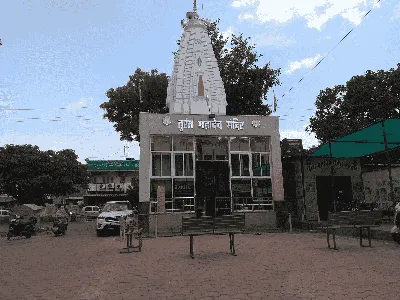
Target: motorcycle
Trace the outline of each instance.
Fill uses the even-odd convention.
[[[64,235],[66,234],[67,229],[68,225],[68,221],[63,218],[56,218],[53,223],[52,230],[55,236]]]
[[[391,230],[393,240],[399,244],[400,244],[400,203],[398,203],[395,207],[394,224],[393,228]]]
[[[11,237],[20,236],[25,236],[26,238],[30,238],[31,236],[35,234],[35,226],[37,222],[37,218],[35,217],[30,217],[29,219],[22,217],[17,216],[16,218],[10,221],[9,230],[7,234],[7,237],[8,241]]]

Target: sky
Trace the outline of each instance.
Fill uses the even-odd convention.
[[[116,88],[125,84],[138,67],[145,71],[155,68],[170,75],[173,67],[173,51],[177,50],[176,42],[182,34],[180,21],[193,6],[192,0],[14,0],[0,2],[0,37],[2,44],[0,48],[0,146],[7,144],[31,144],[39,146],[43,150],[74,149],[82,163],[85,158],[96,159],[124,159],[124,143],[109,121],[103,118],[104,111],[98,106],[107,100],[106,91],[110,88]],[[400,59],[400,1],[354,0],[197,0],[199,16],[213,20],[220,19],[220,31],[226,35],[242,33],[256,45],[256,51],[263,55],[259,64],[270,62],[272,69],[281,68],[281,85],[273,88],[278,101],[278,109],[273,115],[280,116],[280,138],[301,138],[306,148],[319,144],[314,136],[307,133],[305,129],[315,111],[315,100],[320,90],[340,84],[344,84],[353,76],[372,70],[395,68]],[[129,143],[128,156],[140,159],[138,143]],[[332,48],[353,28],[353,32],[331,52]],[[270,91],[266,103],[272,104],[274,92]],[[313,70],[314,65],[329,52],[325,59]],[[371,13],[362,18],[371,9]],[[297,82],[306,75],[303,81]]]

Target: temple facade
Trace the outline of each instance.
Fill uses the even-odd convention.
[[[141,113],[139,126],[141,155],[139,171],[140,197],[140,210],[142,214],[148,214],[149,233],[180,232],[181,219],[183,215],[192,215],[197,211],[209,216],[242,213],[246,214],[246,227],[276,227],[276,222],[274,209],[276,202],[284,200],[279,129],[279,118],[272,116],[226,116],[227,104],[225,90],[218,65],[207,30],[208,21],[199,17],[194,3],[193,11],[186,14],[187,22],[182,21],[183,33],[179,50],[175,57],[173,71],[170,77],[166,101],[169,108],[169,114]]]

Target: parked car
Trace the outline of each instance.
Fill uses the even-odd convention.
[[[86,206],[82,209],[81,213],[83,217],[90,219],[95,219],[99,216],[100,212],[100,208],[97,206]]]
[[[105,204],[101,212],[97,218],[97,236],[103,236],[105,232],[112,231],[119,231],[120,228],[119,217],[124,216],[128,217],[132,217],[138,212],[134,209],[129,201],[110,201]]]
[[[0,212],[0,223],[8,223],[13,219],[17,216],[11,212],[10,211],[5,209],[1,209]]]

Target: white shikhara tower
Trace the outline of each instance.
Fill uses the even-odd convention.
[[[166,102],[169,108],[169,114],[205,114],[226,115],[226,96],[223,82],[221,78],[218,65],[207,30],[207,26],[211,21],[198,17],[196,6],[196,0],[194,0],[193,12],[186,12],[187,22],[181,21],[184,32],[181,39],[179,49],[174,61],[174,68],[168,84],[167,97]]]

